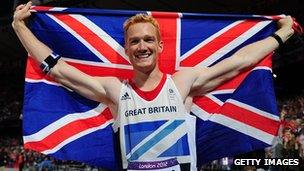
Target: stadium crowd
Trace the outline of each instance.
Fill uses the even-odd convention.
[[[276,157],[296,158],[299,157],[304,158],[304,96],[302,95],[303,96],[298,96],[284,101],[279,103],[280,105],[280,113],[282,124],[280,139],[279,139],[278,143],[273,150],[275,154],[273,155]]]
[[[34,151],[23,148],[22,144],[22,140],[16,137],[0,137],[1,141],[0,142],[0,171],[4,170],[8,170],[39,171],[46,171],[59,170],[63,171],[68,170],[66,171],[73,170],[75,171],[80,170],[85,170],[89,171],[94,170],[99,171],[103,170],[100,168],[96,168],[77,162],[73,161],[57,160],[53,158]]]

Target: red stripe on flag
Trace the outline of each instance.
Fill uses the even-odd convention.
[[[29,149],[33,149],[40,152],[47,150],[49,150],[55,147],[67,139],[79,133],[91,128],[97,127],[103,124],[112,118],[109,108],[106,108],[102,113],[97,116],[85,119],[83,119],[77,120],[66,125],[56,130],[51,134],[44,138],[43,140],[35,142],[29,142],[24,144],[24,147]]]
[[[41,11],[48,11],[53,8],[55,7],[41,6],[32,6],[31,10],[32,8],[32,10]]]
[[[174,12],[152,12],[152,16],[155,18],[172,18],[170,19],[175,18],[173,19],[179,18],[179,17],[178,13]]]
[[[129,64],[129,62],[125,59],[116,51],[109,45],[103,40],[96,35],[98,34],[95,33],[86,26],[85,27],[85,23],[82,23],[78,21],[74,18],[69,15],[65,14],[54,14],[55,17],[67,25],[72,29],[84,39],[93,47],[106,58],[112,63],[119,64]]]
[[[277,136],[278,132],[279,124],[280,126],[280,121],[278,121],[265,117],[253,112],[235,105],[230,103],[225,103],[219,111],[220,112],[217,113],[222,114],[230,118],[234,119],[243,123],[251,126],[275,136]]]
[[[209,113],[213,113],[217,111],[219,111],[217,110],[221,107],[220,105],[216,103],[211,99],[206,96],[197,96],[199,97],[194,97],[193,102],[194,103],[204,110],[205,111]]]
[[[161,33],[162,41],[164,42],[164,46],[163,51],[160,55],[159,58],[159,66],[161,71],[165,73],[172,74],[175,72],[176,58],[176,47],[177,27],[177,23],[178,13],[174,13],[156,12],[152,12],[152,16],[156,18],[159,24]]]
[[[49,76],[43,73],[38,64],[32,57],[28,57],[26,67],[26,75],[25,73],[26,78],[33,79],[33,80],[37,80],[46,79],[46,80],[54,82],[54,80]]]
[[[182,61],[181,61],[180,65],[184,67],[189,67],[194,66],[198,64],[213,54],[218,50],[225,46],[232,41],[242,34],[247,31],[259,22],[259,21],[246,20],[236,25],[217,37],[213,39],[213,40],[202,47],[186,58]]]

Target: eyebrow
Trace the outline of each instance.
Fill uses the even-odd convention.
[[[156,39],[156,36],[146,35],[145,36],[144,34],[143,39],[150,38]],[[136,36],[132,37],[129,37],[128,40],[140,39],[142,37]]]

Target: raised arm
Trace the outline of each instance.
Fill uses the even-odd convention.
[[[120,87],[121,83],[117,78],[111,77],[93,77],[88,75],[69,65],[64,61],[59,59],[58,63],[51,69],[50,74],[54,79],[63,85],[77,92],[85,97],[90,99],[108,104],[115,103],[119,95],[117,93]],[[18,37],[25,48],[30,55],[36,60],[40,63],[46,59],[52,52],[50,48],[37,39],[33,34],[28,28],[25,23],[25,21],[31,14],[30,10],[31,6],[31,2],[29,2],[25,5],[21,5],[16,8],[14,15],[14,19],[12,25]]]
[[[268,54],[275,50],[279,45],[278,41],[274,37],[270,36],[264,39],[248,45],[244,47],[239,50],[229,58],[226,59],[211,67],[201,68],[195,67],[197,68],[186,69],[179,72],[174,75],[174,80],[181,93],[184,98],[188,96],[189,94],[193,96],[203,94],[208,92],[212,90],[224,82],[232,78],[241,72],[241,71],[253,66],[261,60]],[[279,20],[277,24],[279,28],[275,33],[284,42],[293,35],[294,32],[292,28],[293,21],[291,17],[288,16],[283,19]]]

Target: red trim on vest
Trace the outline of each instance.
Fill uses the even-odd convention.
[[[167,74],[163,74],[161,81],[159,83],[155,89],[150,91],[144,91],[139,88],[131,81],[129,81],[129,82],[133,89],[139,96],[148,101],[151,101],[156,98],[157,95],[159,94],[163,87],[165,83],[167,78]]]

